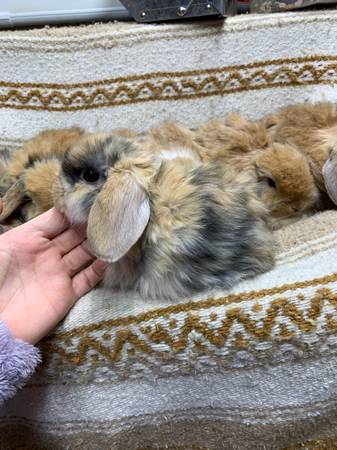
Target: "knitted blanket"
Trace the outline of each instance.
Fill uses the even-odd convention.
[[[81,299],[60,327],[41,344],[44,354],[44,364],[27,386],[0,411],[0,449],[7,449],[231,449],[334,448],[337,444],[337,295],[337,212],[328,211],[287,227],[275,233],[278,244],[276,268],[270,272],[239,284],[230,291],[212,291],[178,303],[143,300],[133,293],[123,294],[97,289]],[[191,126],[234,109],[255,118],[291,102],[335,96],[334,85],[337,81],[337,13],[302,13],[270,16],[242,16],[223,21],[160,25],[108,24],[0,33],[0,147],[14,149],[25,139],[45,128],[78,124],[91,130],[128,126],[136,130],[143,130],[167,118],[179,120]]]

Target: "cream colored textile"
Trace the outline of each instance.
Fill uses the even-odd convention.
[[[337,212],[328,211],[274,233],[278,243],[277,266],[273,271],[239,284],[231,292],[212,292],[175,304],[162,301],[144,301],[134,294],[113,293],[98,289],[81,299],[55,334],[43,343],[44,365],[27,387],[0,412],[0,449],[7,449],[204,449],[280,449],[306,442],[301,448],[334,448],[337,423]],[[15,149],[21,141],[46,128],[78,124],[91,130],[125,126],[141,131],[170,117],[192,126],[233,109],[254,118],[287,103],[334,95],[334,85],[337,81],[337,14],[330,12],[264,16],[242,16],[223,21],[161,25],[111,24],[0,33],[0,146]]]
[[[101,24],[72,28],[47,28],[28,31],[1,31],[0,37],[0,146],[15,147],[20,139],[27,138],[48,127],[59,127],[77,124],[92,130],[128,126],[140,131],[167,118],[179,120],[191,126],[196,125],[213,116],[236,110],[255,118],[284,104],[319,96],[337,79],[337,51],[334,37],[337,32],[337,12],[324,13],[301,13],[249,16],[243,15],[224,21],[152,25],[122,24]]]

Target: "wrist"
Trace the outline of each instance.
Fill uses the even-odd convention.
[[[40,340],[34,331],[34,325],[27,319],[28,318],[19,311],[15,311],[9,306],[3,310],[0,314],[0,321],[6,325],[12,336],[14,338],[30,344],[34,345]]]

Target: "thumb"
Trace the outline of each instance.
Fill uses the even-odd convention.
[[[106,268],[110,265],[107,262],[96,259],[91,265],[80,272],[73,278],[73,287],[75,295],[75,300],[79,299],[82,296],[88,292],[98,284],[102,279],[104,275]]]

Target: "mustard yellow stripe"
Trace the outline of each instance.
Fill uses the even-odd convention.
[[[209,298],[205,300],[197,301],[190,301],[152,310],[145,313],[103,321],[88,325],[84,325],[65,332],[58,332],[56,336],[50,336],[50,338],[56,337],[58,339],[62,339],[77,334],[89,333],[105,327],[115,327],[134,324],[139,324],[159,317],[182,312],[196,311],[209,308],[238,303],[245,301],[255,301],[267,296],[275,295],[310,287],[324,286],[330,283],[337,281],[337,272],[333,274],[319,278],[268,288],[262,289],[258,291],[251,291],[246,293],[232,294],[224,297],[216,298]]]
[[[0,96],[0,108],[57,111],[73,111],[140,103],[151,101],[170,101],[194,99],[270,88],[324,84],[329,84],[333,81],[330,75],[328,82],[324,77],[325,73],[333,71],[337,83],[337,57],[329,56],[310,56],[312,57],[294,58],[257,62],[249,64],[201,70],[195,70],[179,72],[163,72],[142,74],[105,80],[97,80],[89,82],[64,84],[54,83],[18,83],[2,81],[0,85],[4,91]],[[328,60],[329,64],[318,68],[314,63]],[[309,78],[303,77],[307,73],[311,74]]]

